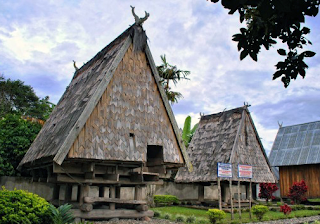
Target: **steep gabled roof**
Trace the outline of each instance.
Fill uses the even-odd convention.
[[[25,164],[32,164],[40,160],[53,161],[61,165],[68,153],[71,146],[88,119],[108,85],[113,76],[116,69],[133,41],[135,33],[136,25],[133,25],[124,32],[75,73],[74,77],[56,107],[19,165],[20,169]],[[181,140],[176,122],[172,111],[163,89],[159,81],[159,76],[147,43],[144,50],[156,82],[162,100],[174,131],[179,146],[184,157],[185,162],[188,164],[187,154]]]
[[[180,168],[176,176],[175,182],[210,182],[217,181],[217,163],[231,163],[233,167],[233,176],[232,180],[239,180],[237,176],[238,169],[237,165],[240,164],[253,166],[253,182],[277,182],[271,170],[268,160],[257,132],[255,128],[249,112],[246,107],[237,108],[227,111],[201,117],[197,131],[195,133],[188,149],[189,158],[193,166],[193,171],[189,173],[186,169]],[[242,181],[250,181],[247,179],[240,179]]]
[[[269,158],[270,162],[272,166],[286,166],[297,165],[312,164],[316,164],[320,163],[320,121],[316,121],[318,122],[313,122],[290,126],[280,127],[272,148]]]

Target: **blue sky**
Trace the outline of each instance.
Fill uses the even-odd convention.
[[[48,95],[54,103],[58,101],[72,77],[74,72],[72,60],[77,61],[77,65],[81,66],[120,34],[134,22],[129,5],[135,5],[137,15],[144,16],[144,10],[150,13],[150,18],[143,24],[149,39],[149,45],[156,63],[160,65],[160,55],[166,54],[168,61],[182,69],[191,71],[190,80],[180,83],[172,89],[180,92],[185,96],[173,108],[178,123],[181,127],[186,116],[191,115],[195,124],[199,118],[199,113],[210,114],[241,106],[246,102],[252,105],[249,109],[266,150],[270,150],[278,128],[278,120],[284,126],[320,120],[319,108],[320,82],[320,26],[320,17],[307,19],[306,23],[311,29],[311,33],[308,37],[314,44],[308,48],[318,53],[315,57],[307,60],[309,68],[305,79],[292,82],[286,90],[280,80],[272,81],[272,75],[275,70],[274,66],[281,57],[274,51],[262,51],[258,57],[258,62],[254,62],[250,58],[240,61],[235,42],[231,42],[232,35],[238,32],[241,25],[237,16],[229,16],[220,4],[214,4],[204,0],[151,1],[143,0],[136,1],[120,0],[99,1],[95,0],[72,1],[62,0],[47,1],[33,0],[17,0],[15,1],[0,1],[0,71],[6,78],[19,79],[32,86],[38,95],[42,97]]]

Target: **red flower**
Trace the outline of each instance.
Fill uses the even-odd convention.
[[[286,215],[289,215],[290,214],[292,210],[291,207],[286,204],[285,204],[281,206],[280,207],[280,212],[282,212]]]
[[[279,189],[278,188],[276,185],[277,184],[269,183],[260,183],[260,192],[258,196],[261,198],[265,198],[268,203],[269,198],[270,199],[275,199],[275,198],[272,194]]]
[[[302,182],[294,182],[293,186],[291,187],[290,187],[288,196],[292,201],[294,203],[298,204],[302,201],[306,200],[306,198],[304,196],[305,193],[307,192],[308,188],[304,180],[300,181]]]

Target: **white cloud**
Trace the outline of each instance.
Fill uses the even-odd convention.
[[[254,112],[254,121],[264,144],[269,150],[274,139],[277,119],[288,123],[293,122],[293,116],[296,123],[304,122],[307,116],[313,119],[318,119],[317,111],[309,104],[315,104],[317,95],[320,90],[319,74],[320,68],[318,54],[315,59],[309,59],[310,67],[304,80],[292,81],[288,89],[284,89],[280,80],[272,81],[272,74],[275,70],[274,66],[281,57],[273,50],[272,52],[263,50],[258,57],[259,61],[254,63],[249,57],[240,62],[235,42],[231,41],[232,35],[238,32],[240,26],[238,16],[229,16],[227,11],[221,7],[220,3],[214,4],[208,1],[181,1],[149,1],[143,0],[134,2],[126,0],[95,1],[84,0],[80,1],[54,1],[19,0],[12,2],[0,2],[0,21],[3,25],[0,29],[0,72],[4,72],[7,78],[19,78],[34,86],[37,93],[43,96],[50,95],[56,103],[71,79],[74,72],[71,60],[76,60],[78,66],[89,60],[128,27],[134,21],[131,12],[130,4],[135,5],[137,15],[144,16],[144,9],[150,13],[150,17],[144,24],[149,40],[149,44],[156,63],[160,64],[160,55],[166,54],[169,62],[182,69],[191,71],[190,80],[181,82],[173,89],[182,93],[185,97],[173,108],[180,128],[186,116],[191,115],[193,122],[198,121],[200,111],[206,114],[218,113],[222,110],[242,106],[245,101],[250,103]],[[319,17],[314,20],[306,20],[312,27],[312,32],[309,38],[313,43],[313,49],[320,54],[320,33],[318,29]],[[288,108],[295,108],[298,112],[288,117]],[[49,82],[54,84],[56,88],[50,87]]]

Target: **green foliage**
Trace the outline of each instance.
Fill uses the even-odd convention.
[[[163,219],[171,219],[171,215],[169,213],[165,213],[163,217],[165,218]]]
[[[170,205],[174,203],[179,203],[179,199],[175,196],[171,195],[154,195],[154,203],[157,205]]]
[[[210,222],[214,224],[219,222],[226,217],[226,215],[224,211],[217,209],[209,209],[207,213],[209,217]]]
[[[267,206],[261,205],[256,205],[252,207],[252,213],[257,217],[259,221],[261,221],[265,213],[266,213],[270,210],[269,209]]]
[[[154,217],[160,217],[161,216],[161,212],[157,211],[154,211]]]
[[[195,132],[198,126],[198,122],[191,130],[191,118],[189,115],[185,120],[182,134],[182,138],[187,149],[189,144],[190,143]]]
[[[292,205],[291,207],[292,211],[303,210],[305,210],[305,206],[300,204],[298,205]]]
[[[53,222],[50,215],[49,204],[46,200],[38,196],[38,195],[21,190],[17,190],[11,191],[7,190],[3,187],[0,191],[0,224],[22,223],[29,224],[37,223],[38,224],[49,224]]]
[[[277,204],[276,202],[277,206],[280,206],[284,204],[281,202],[277,202]]]
[[[173,104],[178,102],[178,99],[182,98],[182,94],[178,92],[171,91],[169,84],[171,80],[176,86],[176,83],[182,79],[188,79],[187,77],[190,73],[190,71],[186,71],[180,70],[175,66],[171,65],[167,62],[166,57],[165,55],[161,55],[162,64],[160,66],[156,66],[160,77],[160,82],[164,88],[164,89],[169,101]]]
[[[15,80],[15,81],[8,79],[7,80],[2,76],[0,74],[0,118],[5,116],[7,114],[16,114],[28,116],[42,120],[46,120],[53,109],[55,105],[49,102],[49,97],[47,96],[41,99],[36,95],[32,87],[24,84],[21,80]]]
[[[275,212],[279,211],[279,209],[272,207],[271,206],[270,211],[274,211]]]
[[[19,163],[42,127],[39,123],[35,123],[21,119],[20,115],[7,114],[4,118],[0,119],[0,176],[10,176],[21,175],[16,169]]]
[[[240,22],[246,21],[246,28],[240,28],[240,33],[233,35],[233,40],[238,42],[238,50],[241,51],[240,56],[241,60],[249,55],[254,61],[258,61],[257,56],[260,51],[262,46],[267,50],[276,45],[278,40],[287,45],[288,51],[281,49],[277,49],[278,54],[287,58],[283,61],[281,61],[276,65],[277,71],[273,74],[273,79],[280,78],[286,88],[292,79],[296,79],[298,75],[305,78],[305,71],[308,67],[304,60],[307,57],[312,57],[316,54],[311,51],[301,51],[305,46],[313,44],[305,36],[310,33],[310,28],[301,26],[305,21],[305,16],[310,16],[314,17],[318,14],[320,1],[318,0],[310,0],[306,1],[298,0],[283,0],[279,1],[269,0],[256,1],[242,0],[224,1],[220,1],[224,7],[230,10],[229,14],[233,14],[238,11],[240,18]],[[220,0],[210,0],[215,3]]]
[[[73,222],[74,218],[71,212],[71,210],[72,206],[69,204],[66,204],[62,205],[57,208],[55,206],[51,205],[50,204],[49,208],[52,214],[52,218],[54,222],[54,224],[67,224]]]
[[[196,219],[197,218],[193,215],[189,216],[186,218],[186,223],[195,223]]]
[[[178,222],[185,222],[186,218],[184,215],[180,215],[180,214],[176,216],[175,221]]]

